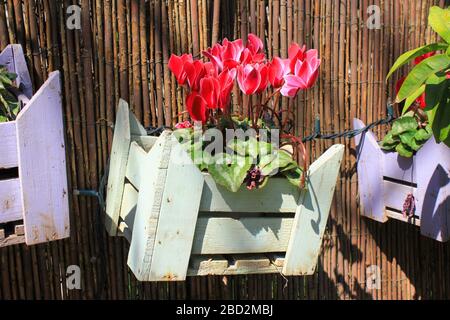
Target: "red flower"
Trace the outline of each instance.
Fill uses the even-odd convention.
[[[199,93],[194,91],[189,94],[187,98],[186,103],[187,109],[191,117],[194,121],[199,121],[205,124],[207,120],[207,104],[205,100]]]
[[[190,87],[192,91],[198,91],[200,86],[200,82],[203,77],[204,77],[206,73],[204,65],[204,63],[198,60],[193,61],[195,62],[186,62],[184,68],[187,75],[187,80]]]
[[[293,75],[289,75],[285,76],[285,83],[282,88],[281,93],[284,96],[291,97],[295,97],[299,90],[302,90],[310,88],[314,85],[317,79],[319,73],[319,69],[321,61],[318,57],[317,50],[308,50],[304,55],[304,60],[298,59],[296,63],[295,68]]]
[[[446,78],[450,80],[450,73],[449,71],[446,75]]]
[[[199,94],[202,96],[205,101],[208,108],[210,109],[214,109],[218,108],[218,102],[220,91],[220,85],[218,79],[215,77],[206,77],[201,80],[200,85],[200,90]]]
[[[238,68],[237,80],[241,91],[247,95],[250,95],[255,93],[259,93],[265,90],[268,84],[268,69],[266,65],[260,64],[248,64]]]
[[[186,63],[192,63],[193,59],[191,54],[184,54],[180,57],[172,54],[168,62],[168,68],[172,71],[180,85],[184,85],[186,81],[187,77],[187,72],[186,74],[185,67]]]
[[[191,123],[189,121],[185,121],[183,122],[177,123],[175,126],[176,129],[186,129],[191,128],[193,127]]]
[[[218,78],[220,86],[219,103],[219,108],[223,110],[227,107],[230,101],[230,97],[234,84],[234,80],[236,76],[236,71],[234,70],[225,70],[220,74]]]
[[[272,61],[269,65],[268,67],[269,73],[268,77],[271,84],[274,88],[278,88],[283,86],[284,82],[284,78],[289,72],[290,71],[289,66],[290,61],[289,60],[285,60],[278,57],[274,57]]]
[[[251,33],[248,35],[247,49],[252,53],[250,54],[255,55],[261,53],[263,49],[263,43],[261,39],[255,35]]]
[[[435,52],[431,52],[427,53],[419,57],[418,57],[414,60],[414,64],[417,65],[420,63],[424,60],[435,55],[437,53]]]

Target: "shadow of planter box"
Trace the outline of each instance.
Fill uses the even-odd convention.
[[[309,275],[314,273],[326,226],[344,149],[342,145],[333,146],[317,161],[310,167],[307,191],[301,191],[284,179],[272,178],[264,189],[249,192],[244,186],[238,193],[232,193],[216,184],[209,174],[203,173],[197,168],[170,131],[165,131],[159,138],[147,136],[144,129],[129,110],[125,102],[121,101],[118,108],[112,149],[106,201],[106,227],[111,236],[124,235],[130,242],[128,265],[140,281],[183,281],[187,276],[230,275],[264,273],[282,273],[286,275]]]
[[[450,239],[450,149],[443,143],[437,144],[433,136],[412,158],[405,158],[400,156],[395,152],[387,152],[381,149],[376,138],[372,132],[368,132],[364,135],[356,138],[358,161],[359,194],[362,215],[383,223],[390,219],[400,220],[420,227],[421,234],[438,241],[445,242]],[[416,202],[415,217],[403,218],[402,211],[405,200],[409,194],[413,194]],[[365,127],[364,123],[358,119],[354,119],[354,128],[359,129]]]
[[[19,98],[25,105],[17,117],[16,121],[0,123],[0,247],[23,243],[32,245],[65,238],[70,235],[69,222],[69,212],[65,150],[60,81],[60,72],[52,72],[47,80],[38,91],[34,94],[24,55],[20,45],[9,45],[0,55],[0,65],[6,66],[9,71],[19,75],[16,81],[22,94]]]

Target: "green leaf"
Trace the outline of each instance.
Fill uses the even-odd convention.
[[[405,145],[401,143],[397,145],[396,150],[399,155],[403,157],[409,158],[413,156],[413,150],[412,150],[407,146],[405,146]]]
[[[423,46],[407,52],[400,56],[396,61],[392,67],[388,74],[387,79],[389,79],[395,71],[404,65],[408,63],[416,58],[421,56],[427,53],[441,50],[445,50],[449,47],[448,44],[442,43],[434,43],[432,44]]]
[[[415,140],[423,143],[427,141],[431,138],[432,134],[432,131],[429,131],[425,129],[421,129],[417,131],[414,137]]]
[[[390,151],[391,150],[395,149],[396,146],[399,142],[400,141],[398,137],[396,136],[395,138],[392,133],[393,132],[389,132],[384,138],[380,144],[380,147],[384,150]]]
[[[416,91],[410,96],[406,99],[405,104],[403,109],[402,114],[403,115],[407,112],[411,105],[424,93],[426,89],[426,85],[424,84]]]
[[[401,135],[400,136],[401,142],[402,144],[407,146],[411,149],[415,151],[418,151],[422,146],[422,144],[417,143],[417,141],[415,139],[416,131],[408,131],[410,132],[406,132]]]
[[[264,176],[272,176],[277,174],[282,171],[286,168],[296,168],[297,164],[289,153],[283,150],[277,150],[272,154],[262,158],[259,164],[259,168],[260,167]]]
[[[445,72],[441,74],[435,74],[429,77],[426,83],[426,92],[425,97],[427,108],[424,110],[428,111],[434,109],[441,101],[444,95],[448,89],[448,83]]]
[[[443,142],[449,139],[450,129],[450,100],[446,97],[436,109],[436,113],[432,125],[433,132],[437,142]]]
[[[237,192],[240,188],[244,181],[252,165],[252,159],[249,157],[244,157],[237,155],[232,156],[228,154],[220,154],[215,156],[215,163],[209,166],[208,167],[208,171],[211,175],[216,183],[226,188],[232,192]]]
[[[439,54],[424,60],[416,66],[414,68],[408,75],[399,92],[396,101],[398,104],[416,92],[425,82],[429,77],[438,72],[444,70],[450,66],[450,57],[444,54]]]
[[[392,130],[391,132],[394,137],[399,135],[405,132],[410,131],[416,130],[418,126],[418,124],[415,118],[413,117],[408,116],[404,116],[404,117],[398,119],[393,123]]]
[[[443,9],[437,6],[434,6],[430,9],[430,13],[428,18],[428,22],[435,32],[439,34],[439,36],[443,39],[448,43],[450,43],[450,9]]]
[[[301,186],[300,185],[301,179],[303,174],[303,170],[300,168],[298,167],[294,170],[292,170],[284,172],[283,173],[286,177],[290,183],[297,187]]]
[[[8,118],[0,114],[0,123],[5,122],[9,121],[8,120]]]

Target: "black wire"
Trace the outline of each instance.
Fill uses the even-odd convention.
[[[391,123],[394,119],[394,113],[392,104],[388,104],[387,108],[388,112],[388,116],[386,119],[382,119],[372,123],[363,128],[351,130],[330,134],[322,134],[320,128],[320,119],[317,118],[315,122],[315,133],[311,135],[304,138],[302,142],[307,142],[319,139],[322,140],[331,140],[341,138],[353,138],[370,130],[377,126]]]

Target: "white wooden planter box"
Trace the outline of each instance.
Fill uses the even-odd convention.
[[[391,219],[399,220],[419,226],[423,235],[442,242],[448,241],[450,237],[450,149],[443,143],[437,144],[433,136],[412,158],[405,158],[400,156],[395,152],[386,152],[381,149],[376,138],[372,132],[368,132],[363,136],[357,137],[356,141],[358,157],[358,173],[360,202],[362,215],[383,223]],[[415,216],[411,218],[404,218],[402,214],[403,204],[408,195],[413,193],[416,203],[416,209]],[[362,121],[354,119],[354,129],[366,127]]]
[[[25,59],[20,45],[9,45],[0,55],[0,65],[6,65],[9,71],[18,74],[17,82],[20,86],[21,92],[25,95],[20,99],[27,104],[14,122],[0,123],[0,247],[22,243],[32,245],[69,237],[69,213],[65,149],[60,82],[59,72],[52,72],[43,86],[33,95],[32,86]]]
[[[118,109],[111,158],[107,193],[106,226],[111,236],[124,235],[131,243],[128,258],[128,265],[140,281],[183,281],[189,276],[251,274],[256,273],[282,273],[286,275],[308,275],[314,273],[330,209],[344,149],[342,145],[333,146],[317,161],[311,166],[306,191],[301,191],[284,179],[272,179],[265,188],[257,191],[249,191],[244,188],[237,193],[232,193],[217,185],[209,175],[201,172],[192,162],[189,156],[168,130],[158,138],[146,136],[146,132],[129,110],[125,102],[121,101]]]

